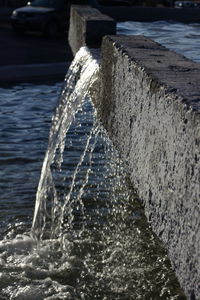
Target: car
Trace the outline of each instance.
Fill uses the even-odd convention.
[[[15,9],[12,14],[11,18],[11,22],[13,30],[17,33],[23,33],[26,31],[36,31],[41,32],[47,36],[53,36],[62,31],[67,30],[68,25],[69,21],[70,5],[70,1],[64,0],[35,0],[31,2],[28,2],[26,6],[19,8]]]
[[[195,3],[197,2],[189,1],[175,1],[174,6],[176,8],[198,8],[200,7],[199,4]]]

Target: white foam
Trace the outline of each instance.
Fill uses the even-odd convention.
[[[32,238],[30,236],[22,235],[17,235],[16,238],[12,239],[13,240],[7,239],[9,240],[4,240],[0,241],[0,252],[6,251],[9,253],[29,251],[36,245],[36,241]]]

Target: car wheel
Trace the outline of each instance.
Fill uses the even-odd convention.
[[[55,36],[58,32],[58,25],[56,21],[51,21],[46,24],[44,32],[45,36]]]

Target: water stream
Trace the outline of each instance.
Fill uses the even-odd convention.
[[[62,220],[56,222],[63,222],[65,208],[70,201],[72,191],[73,191],[78,169],[74,175],[69,194],[65,196],[63,207],[58,211],[60,206],[60,202],[57,196],[57,192],[55,187],[51,167],[54,163],[60,171],[63,158],[63,153],[65,146],[65,138],[76,112],[82,109],[82,103],[85,99],[89,88],[95,80],[99,66],[97,62],[86,48],[83,47],[77,54],[73,62],[70,67],[64,82],[64,87],[61,93],[56,111],[52,120],[52,124],[49,137],[49,142],[42,168],[41,175],[37,192],[35,209],[32,228],[32,235],[37,238],[41,239],[47,222],[46,221],[47,214],[49,213],[52,220],[52,224],[58,231],[58,223],[55,227],[55,220],[59,214],[61,219]],[[80,159],[83,160],[85,153],[83,153],[83,158]],[[88,135],[91,138],[92,133]],[[52,233],[54,237],[54,229]],[[85,151],[87,151],[87,144]]]
[[[1,152],[1,164],[5,166],[1,171],[1,193],[0,294],[0,300],[51,300],[80,299],[93,300],[168,299],[185,299],[169,262],[166,252],[161,243],[152,232],[147,222],[141,205],[124,169],[119,156],[96,117],[96,112],[87,93],[90,84],[95,81],[98,70],[98,60],[93,57],[87,49],[83,48],[77,55],[66,77],[50,128],[50,117],[61,85],[47,86],[22,85],[14,87],[11,91],[1,89],[2,96],[1,117],[5,124],[0,132]],[[34,192],[39,181],[32,225]],[[47,148],[39,180],[39,169],[46,144]],[[42,101],[35,97],[38,92]],[[49,127],[50,131],[48,143],[47,139]],[[22,104],[23,112],[18,109]]]

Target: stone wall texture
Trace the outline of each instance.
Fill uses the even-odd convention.
[[[191,61],[142,36],[108,36],[103,39],[102,48],[102,61],[99,81],[96,87],[97,92],[93,94],[93,99],[98,111],[98,115],[126,164],[127,169],[130,174],[131,180],[143,203],[147,217],[154,231],[166,245],[170,259],[188,299],[200,299],[200,261],[199,257],[200,251],[200,64]]]
[[[200,161],[200,64],[191,61],[142,36],[106,36],[103,40],[101,51],[102,58],[99,79],[92,88],[91,92],[99,117],[126,164],[132,182],[144,206],[146,215],[154,231],[165,244],[175,271],[188,299],[193,300],[200,300]],[[82,45],[95,48],[100,46],[103,36],[107,34],[115,34],[116,26],[115,21],[92,8],[81,6],[72,6],[71,13],[69,36],[69,42],[74,55]]]
[[[91,48],[100,48],[102,39],[106,34],[116,34],[116,22],[112,18],[102,14],[96,9],[89,6],[84,6],[72,5],[70,15],[70,22],[69,33],[68,38],[70,46],[74,55],[75,55],[78,50],[83,46],[87,46]]]

